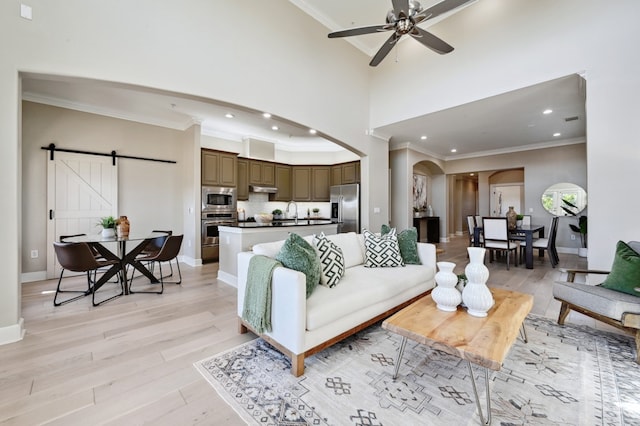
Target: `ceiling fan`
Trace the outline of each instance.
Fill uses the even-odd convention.
[[[347,37],[375,33],[392,30],[394,32],[378,51],[371,61],[369,66],[377,66],[388,54],[403,35],[409,35],[430,49],[440,54],[447,54],[454,50],[452,46],[434,35],[417,26],[417,24],[436,17],[473,0],[445,0],[425,10],[421,6],[417,0],[392,0],[393,8],[387,13],[386,24],[343,30],[330,33],[327,37],[332,38]]]

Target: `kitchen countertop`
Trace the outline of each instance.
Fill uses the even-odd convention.
[[[294,219],[276,220],[270,223],[263,223],[244,221],[246,222],[239,222],[233,225],[225,225],[225,226],[241,228],[270,228],[277,227],[275,228],[285,227],[304,226],[327,225],[332,223],[330,219],[314,218],[299,218],[297,225]]]

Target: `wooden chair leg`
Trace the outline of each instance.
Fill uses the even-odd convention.
[[[292,354],[291,360],[292,366],[291,371],[294,376],[297,377],[301,376],[304,372],[304,353],[300,354]]]
[[[559,314],[558,321],[557,321],[559,325],[564,325],[566,319],[570,311],[570,309],[567,303],[566,302],[562,302]]]

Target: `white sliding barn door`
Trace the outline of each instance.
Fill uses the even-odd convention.
[[[69,235],[82,233],[89,234],[95,234],[102,231],[98,224],[100,218],[106,216],[116,216],[117,212],[118,186],[117,178],[118,174],[118,168],[112,164],[112,157],[106,157],[68,153],[56,151],[54,155],[54,160],[47,160],[47,202],[49,218],[47,229],[47,278],[52,278],[60,274],[60,268],[53,249],[53,242],[59,240],[60,235]]]

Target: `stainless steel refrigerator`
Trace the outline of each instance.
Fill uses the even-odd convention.
[[[338,223],[338,233],[355,232],[360,234],[360,197],[359,184],[349,184],[345,185],[330,186],[331,218],[332,222]]]

